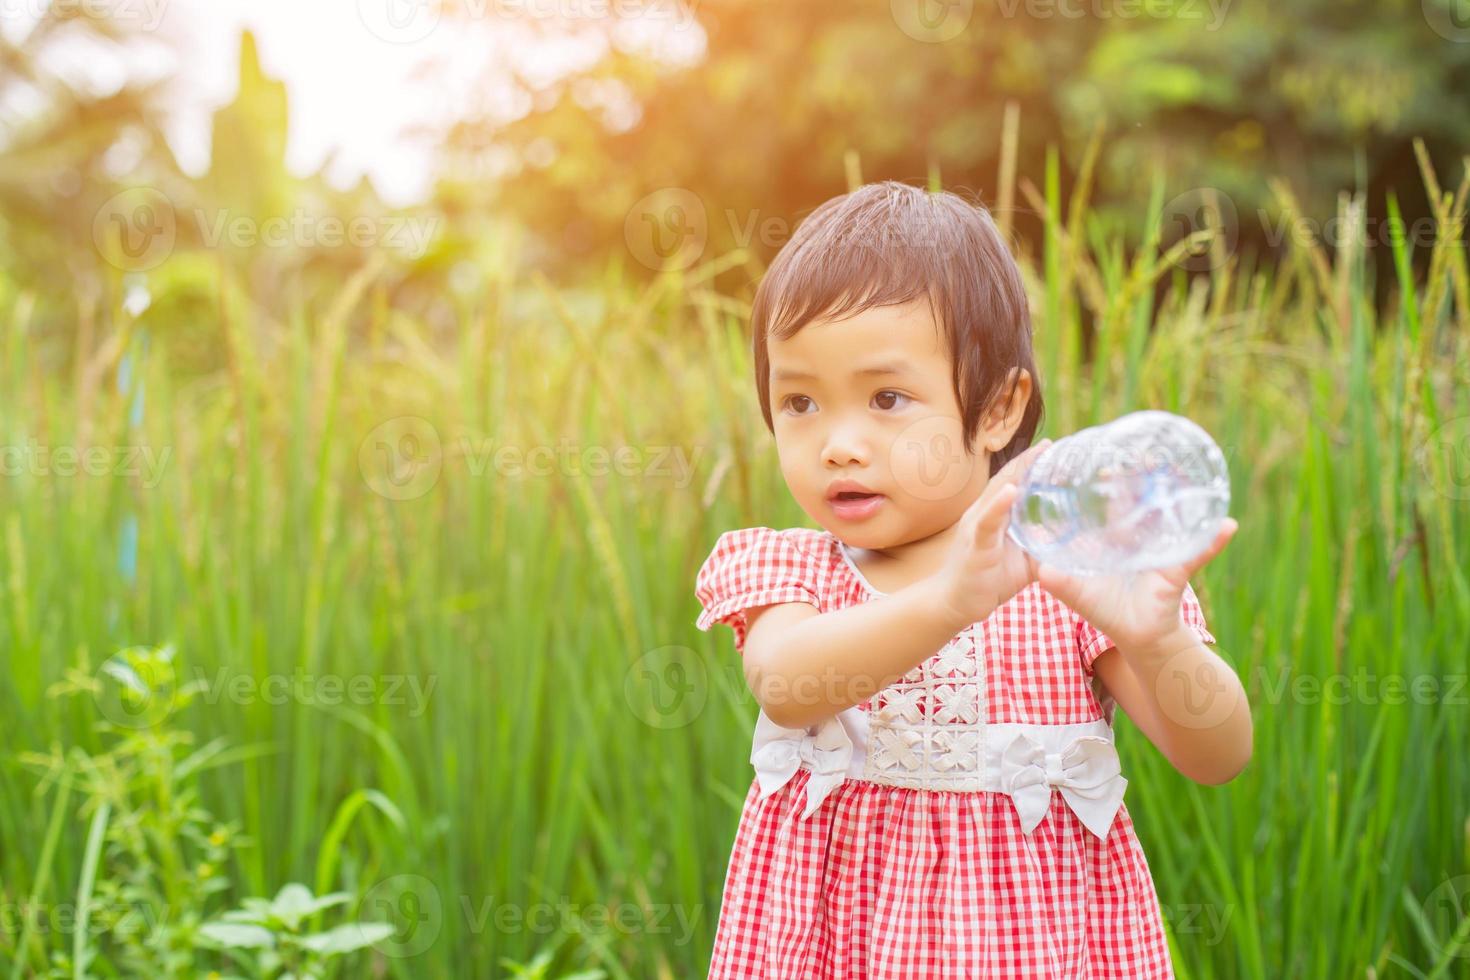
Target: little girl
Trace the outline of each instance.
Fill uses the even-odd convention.
[[[1173,976],[1160,907],[1128,810],[1111,724],[1117,704],[1184,775],[1206,784],[1226,783],[1249,761],[1251,714],[1238,678],[1219,656],[1188,578],[1223,549],[1237,525],[1228,519],[1209,550],[1186,565],[1129,576],[1067,577],[1020,550],[1004,533],[1019,474],[1050,440],[1029,447],[1043,414],[1020,272],[984,208],[890,180],[830,200],[810,214],[770,267],[752,307],[756,388],[786,482],[799,505],[823,529],[754,527],[724,532],[697,574],[698,628],[727,623],[760,708],[750,760],[755,770],[730,857],[709,977],[822,978],[1136,978]]]

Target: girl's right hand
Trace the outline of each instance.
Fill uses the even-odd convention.
[[[1038,562],[1007,535],[1011,506],[1019,492],[1019,481],[1036,457],[1053,443],[1046,438],[1011,460],[989,480],[981,495],[965,512],[957,523],[950,551],[941,570],[933,577],[943,608],[957,624],[956,632],[989,616],[992,611],[1038,577]]]

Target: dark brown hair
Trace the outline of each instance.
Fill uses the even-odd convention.
[[[948,344],[967,453],[983,419],[1013,396],[1015,368],[1027,370],[1033,386],[1020,423],[1011,440],[990,458],[991,475],[1029,446],[1041,422],[1044,407],[1033,354],[1029,310],[1019,269],[986,208],[947,191],[935,192],[888,179],[825,201],[806,217],[774,259],[755,295],[752,314],[754,366],[760,405],[768,429],[775,432],[770,402],[767,338],[788,339],[817,317],[841,318],[873,307],[899,305],[925,295]]]

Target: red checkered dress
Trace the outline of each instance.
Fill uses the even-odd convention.
[[[1117,809],[1104,839],[1089,831],[1056,790],[1034,830],[1025,833],[1013,799],[1003,792],[918,789],[847,777],[805,818],[802,813],[812,770],[804,763],[785,784],[762,799],[758,780],[748,790],[730,857],[709,973],[710,978],[756,977],[790,980],[834,978],[1148,978],[1173,976],[1154,885],[1126,808]],[[968,671],[983,677],[983,724],[1054,725],[1111,720],[1112,699],[1104,712],[1091,662],[1112,644],[1107,637],[1034,582],[950,642],[942,655],[975,659]],[[733,628],[737,652],[744,653],[746,608],[801,600],[826,613],[878,597],[834,535],[814,529],[754,527],[723,533],[697,575],[701,631],[723,622]],[[1181,616],[1205,641],[1214,643],[1193,590],[1186,586]],[[868,713],[885,698],[885,690],[857,708]]]

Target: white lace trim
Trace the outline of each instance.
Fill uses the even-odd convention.
[[[1122,802],[1128,779],[1122,776],[1111,727],[1103,720],[1077,724],[990,724],[971,729],[942,729],[931,732],[873,727],[865,710],[854,707],[807,729],[789,729],[774,725],[763,712],[759,715],[751,757],[763,799],[785,785],[801,767],[811,770],[802,817],[810,816],[836,787],[848,779],[918,789],[963,792],[1001,792],[1013,797],[1025,833],[1034,829],[1049,808],[1051,792],[1056,789],[1089,830],[1104,839]]]
[[[1122,775],[1110,725],[1105,719],[1076,724],[985,723],[985,678],[971,626],[934,655],[875,696],[868,710],[854,706],[806,730],[777,727],[762,711],[758,719],[750,758],[764,798],[779,789],[802,767],[811,770],[803,816],[809,816],[846,778],[922,790],[1005,793],[1013,797],[1024,831],[1029,833],[1045,815],[1055,789],[1093,834],[1105,837],[1122,800],[1127,781]]]

